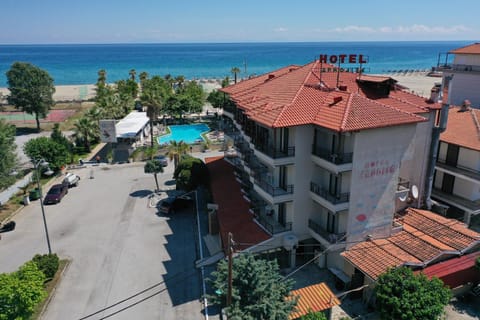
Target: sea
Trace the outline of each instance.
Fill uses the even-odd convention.
[[[239,77],[244,78],[265,73],[289,65],[302,65],[318,59],[319,55],[362,54],[369,61],[363,65],[365,73],[376,74],[412,70],[429,70],[439,62],[444,64],[447,51],[470,44],[472,41],[403,41],[401,42],[320,42],[256,43],[186,43],[164,44],[63,44],[41,45],[0,45],[0,87],[8,87],[6,73],[15,61],[29,62],[47,71],[54,80],[55,85],[94,84],[97,80],[99,70],[104,69],[107,73],[107,82],[113,82],[128,78],[130,69],[134,69],[138,75],[145,71],[151,76],[155,75],[164,76],[169,74],[175,77],[181,75],[188,79],[222,79],[228,76],[233,79],[232,67],[240,69]]]

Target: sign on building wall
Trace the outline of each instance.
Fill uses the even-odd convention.
[[[115,126],[116,122],[115,120],[100,120],[99,122],[100,136],[101,142],[108,143],[115,143],[117,142],[116,135],[116,130]]]
[[[370,235],[374,238],[386,237],[390,235],[395,208],[396,192],[400,168],[402,160],[408,153],[410,144],[414,142],[415,126],[396,128],[388,128],[359,133],[355,138],[354,157],[354,167],[352,171],[352,175],[347,232],[347,241],[353,245],[358,241],[365,241]]]

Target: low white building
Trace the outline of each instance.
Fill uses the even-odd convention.
[[[475,43],[470,45],[449,51],[446,55],[445,63],[441,63],[437,69],[443,72],[443,84],[448,90],[448,97],[445,102],[451,105],[461,106],[465,100],[469,100],[473,108],[480,108],[480,92],[478,89],[480,86],[480,43]],[[448,62],[450,54],[455,56],[452,63]]]

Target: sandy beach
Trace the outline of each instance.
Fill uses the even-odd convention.
[[[421,96],[428,97],[430,96],[430,91],[436,82],[441,82],[441,78],[427,76],[425,72],[413,72],[409,73],[401,73],[385,74],[382,76],[388,76],[398,81],[399,84],[408,88],[411,92]],[[55,101],[79,101],[92,99],[95,95],[95,87],[94,83],[89,85],[59,85],[55,87],[56,91],[53,97]],[[200,79],[202,80],[197,80],[207,93],[211,92],[212,90],[220,88],[221,80],[213,79]],[[0,88],[0,94],[4,96],[9,94],[8,88]]]

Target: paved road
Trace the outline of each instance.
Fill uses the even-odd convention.
[[[194,261],[198,259],[196,243],[197,235],[194,214],[185,211],[171,217],[157,216],[155,208],[148,207],[148,196],[155,185],[153,177],[143,173],[143,165],[119,165],[94,167],[93,179],[89,179],[92,169],[86,168],[75,172],[81,176],[80,187],[72,188],[60,204],[45,207],[52,248],[62,258],[68,257],[72,261],[44,315],[43,319],[80,319],[130,297],[127,301],[88,318],[93,319],[104,319],[115,313],[114,319],[203,319],[202,309],[200,272],[194,268]],[[0,272],[11,272],[38,253],[46,253],[47,249],[39,202],[35,200],[13,219],[17,222],[17,230],[4,235],[0,243]],[[161,189],[173,188],[172,181],[173,164],[169,164],[165,173],[159,175]],[[151,287],[148,291],[140,293]]]

